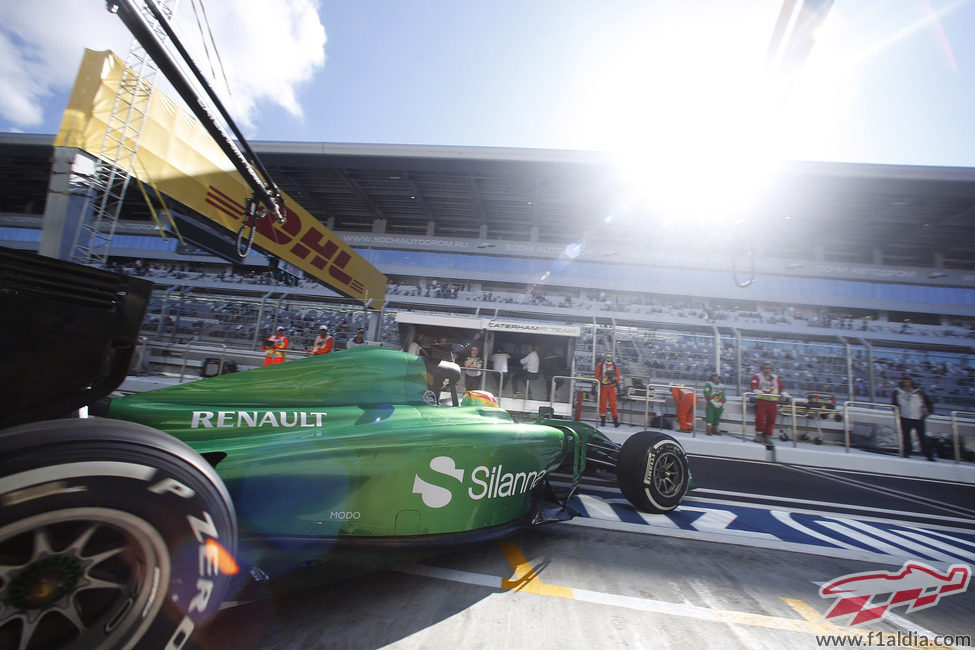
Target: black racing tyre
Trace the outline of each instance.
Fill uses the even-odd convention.
[[[639,510],[652,513],[665,513],[673,510],[679,505],[689,488],[690,474],[685,452],[678,442],[669,435],[652,431],[643,431],[632,435],[621,446],[617,468],[617,483],[624,496]]]
[[[94,418],[40,422],[0,431],[0,647],[93,649],[152,648],[179,649],[219,608],[231,575],[236,572],[236,520],[228,493],[213,468],[188,446],[160,431],[133,423]]]

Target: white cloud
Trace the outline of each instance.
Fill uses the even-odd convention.
[[[31,2],[6,3],[3,22],[0,26],[0,92],[3,96],[0,106],[0,114],[15,125],[28,127],[39,125],[50,112],[59,113],[64,107],[44,107],[56,90],[70,88],[77,71],[83,48],[103,49],[123,47],[130,40],[124,27],[104,9],[104,3],[88,1],[67,3],[55,0],[35,0]]]
[[[217,70],[216,81],[210,81],[234,116],[247,130],[252,130],[263,104],[280,106],[298,120],[304,116],[297,95],[298,86],[309,81],[324,64],[326,35],[314,0],[234,0],[206,4],[207,15],[232,92],[229,97],[222,76]],[[176,23],[200,69],[209,75],[210,65],[199,45],[202,41],[189,0],[183,1]],[[217,60],[211,56],[214,69],[218,66]]]
[[[19,59],[17,49],[7,34],[0,32],[0,114],[18,124],[26,126],[38,125],[42,120],[40,108],[36,99],[43,91],[43,86],[34,79],[28,63]]]
[[[237,121],[248,131],[254,131],[262,106],[279,106],[298,119],[302,117],[297,88],[310,80],[324,64],[325,31],[318,14],[316,0],[208,0],[205,9],[232,89],[229,97],[220,72],[214,86]],[[54,94],[71,89],[83,49],[112,50],[124,59],[133,40],[119,19],[106,11],[104,0],[33,0],[29,2],[5,3],[4,20],[0,25],[0,117],[17,127],[30,127],[58,118],[64,106],[50,105]],[[192,0],[179,2],[175,23],[177,31],[203,71],[209,74],[210,66],[202,52],[201,37],[194,18]]]

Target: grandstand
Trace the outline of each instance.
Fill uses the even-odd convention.
[[[341,349],[356,328],[365,327],[374,342],[399,349],[411,330],[397,324],[397,312],[451,314],[579,326],[580,337],[545,341],[567,360],[572,374],[590,375],[595,358],[614,349],[631,382],[702,384],[710,370],[718,368],[734,394],[741,394],[760,363],[769,359],[794,394],[822,392],[841,400],[887,402],[898,377],[908,373],[926,387],[941,411],[975,409],[975,230],[966,217],[975,207],[975,170],[797,163],[784,172],[760,209],[774,225],[748,234],[756,258],[749,260],[737,234],[719,241],[667,225],[653,213],[610,214],[617,189],[607,160],[598,154],[477,148],[255,143],[255,148],[280,186],[390,279],[383,310],[368,309],[296,272],[285,272],[256,252],[243,261],[220,257],[202,243],[161,236],[139,194],[131,190],[112,244],[110,266],[151,279],[157,286],[142,332],[146,340],[178,346],[213,345],[236,351],[258,351],[263,336],[280,324],[289,330],[296,353],[308,348],[319,324],[329,324]],[[53,136],[6,134],[0,136],[0,245],[37,251],[43,238]],[[497,345],[517,354],[526,337],[497,337]],[[475,335],[459,331],[445,332],[463,345]],[[754,264],[751,287],[737,285]]]

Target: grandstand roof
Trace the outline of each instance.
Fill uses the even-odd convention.
[[[816,162],[787,163],[742,225],[731,229],[741,234],[760,218],[767,225],[750,233],[747,241],[728,238],[718,242],[686,226],[665,228],[655,214],[644,211],[606,224],[606,219],[620,203],[623,189],[609,156],[593,152],[461,147],[281,142],[251,142],[277,184],[306,209],[338,232],[370,232],[380,223],[387,233],[457,237],[568,243],[586,238],[628,245],[637,237],[658,247],[694,248],[700,245],[754,244],[756,253],[778,258],[848,262],[879,261],[883,264],[975,269],[975,169]],[[0,213],[42,213],[53,136],[0,133]],[[125,218],[149,218],[140,201],[130,201]],[[693,192],[712,192],[703,179]]]

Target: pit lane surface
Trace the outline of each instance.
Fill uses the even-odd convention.
[[[820,646],[827,634],[854,640],[872,632],[874,645],[918,645],[919,636],[975,634],[975,588],[941,599],[936,606],[906,614],[904,607],[889,609],[884,619],[855,628],[823,618],[834,600],[819,596],[819,585],[850,573],[899,570],[910,557],[942,570],[951,564],[975,565],[975,499],[969,486],[720,459],[692,458],[697,487],[675,514],[649,516],[635,512],[610,483],[587,481],[571,504],[583,514],[569,523],[538,527],[499,543],[490,543],[415,564],[225,609],[197,645],[201,648],[534,648],[726,648],[837,647],[841,640]]]
[[[760,502],[774,501],[800,503],[822,502],[832,508],[839,504],[854,509],[892,509],[945,516],[957,516],[975,518],[975,485],[896,476],[805,467],[776,463],[748,461],[702,456],[690,456],[695,482],[695,495],[738,493],[739,499]],[[758,496],[745,497],[746,493]]]

